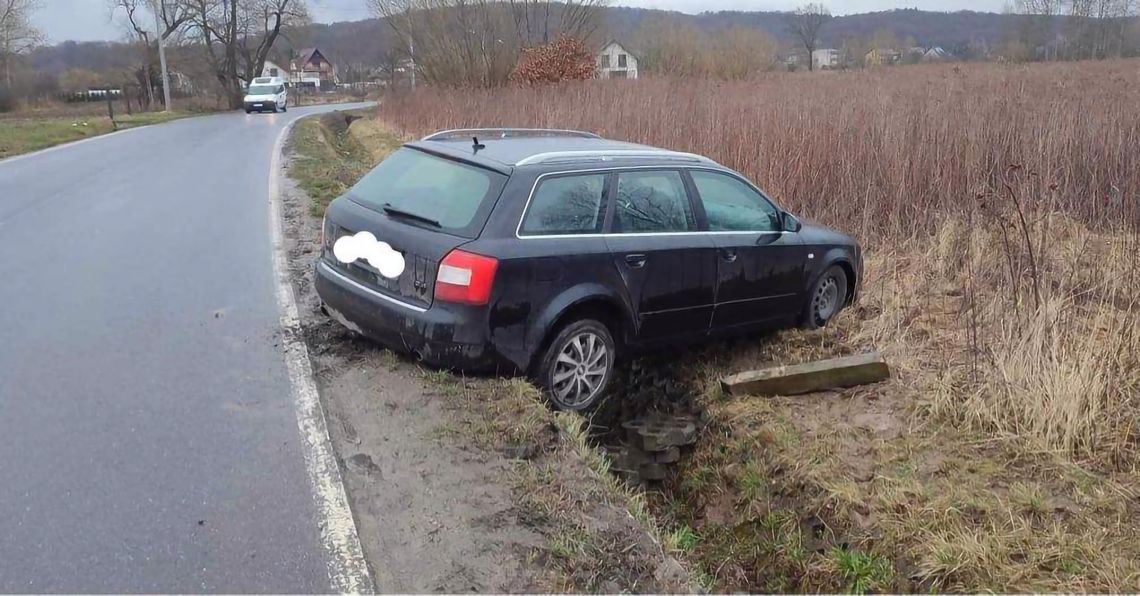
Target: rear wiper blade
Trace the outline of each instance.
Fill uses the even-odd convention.
[[[394,207],[389,202],[382,205],[383,211],[389,215],[397,216],[415,220],[424,223],[428,224],[434,227],[441,228],[442,226],[439,221],[431,218]]]

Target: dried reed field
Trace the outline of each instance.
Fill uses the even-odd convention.
[[[1005,167],[1015,163],[1039,175],[1036,192],[1042,196],[1047,185],[1057,183],[1057,204],[1088,218],[1118,218],[1123,199],[1140,188],[1140,115],[1134,99],[1140,91],[1140,63],[1119,61],[1022,67],[986,65],[937,66],[804,76],[779,73],[758,81],[730,83],[692,79],[593,82],[553,87],[453,91],[426,90],[387,101],[380,111],[389,122],[409,132],[464,125],[560,126],[592,131],[610,137],[705,154],[756,181],[791,210],[842,226],[867,242],[885,233],[892,239],[932,231],[946,214],[967,212],[976,192],[999,187]]]
[[[783,73],[748,82],[658,79],[592,82],[540,88],[426,90],[390,97],[379,108],[378,117],[408,135],[461,126],[516,126],[584,129],[614,138],[704,154],[748,176],[790,211],[856,235],[868,252],[864,292],[857,306],[821,334],[790,331],[734,354],[702,352],[673,368],[711,414],[714,442],[703,442],[659,509],[666,526],[700,537],[684,541],[709,586],[731,590],[1031,590],[1054,589],[1133,590],[1140,586],[1140,548],[1133,543],[1140,490],[1140,149],[1140,60],[1022,66],[967,64],[808,74]],[[871,349],[881,349],[896,372],[895,381],[840,402],[728,400],[715,391],[717,375],[765,360],[792,361]],[[822,547],[799,552],[820,536],[804,527],[805,516],[820,519],[828,543],[869,559]],[[742,539],[741,526],[754,523],[763,543]]]

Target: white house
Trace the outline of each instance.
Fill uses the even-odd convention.
[[[818,70],[828,70],[842,67],[842,53],[840,50],[827,48],[829,49],[817,49],[812,52],[812,59],[813,69]]]
[[[634,79],[638,78],[638,58],[615,40],[611,40],[603,46],[596,56],[597,77],[603,79],[610,79],[625,78]]]
[[[315,87],[321,89],[335,88],[339,80],[337,67],[316,47],[301,51],[299,56],[291,61],[290,68],[289,82],[295,86],[304,87]]]
[[[922,57],[922,61],[927,62],[936,62],[950,60],[954,57],[941,47],[935,46],[926,50]]]
[[[262,72],[259,76],[264,77],[279,77],[288,79],[289,75],[289,70],[282,67],[272,61],[266,59]]]

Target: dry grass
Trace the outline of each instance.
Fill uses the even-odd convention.
[[[486,450],[499,450],[514,459],[510,479],[519,513],[527,525],[544,535],[547,543],[528,554],[532,569],[539,570],[536,585],[545,591],[588,592],[668,592],[686,589],[688,578],[682,567],[674,566],[671,574],[660,574],[674,545],[662,537],[643,495],[629,488],[609,472],[609,460],[587,440],[584,420],[577,414],[551,412],[537,388],[522,379],[484,379],[459,377],[446,372],[425,370],[422,376],[444,397],[455,416],[456,428],[447,430]]]
[[[133,114],[116,114],[114,127],[103,107],[103,112],[87,115],[80,113],[68,116],[44,115],[29,113],[18,113],[0,119],[0,159],[34,151],[65,143],[105,134],[113,131],[165,122],[194,115],[190,112],[137,112]]]
[[[543,126],[587,129],[617,138],[706,154],[758,181],[789,209],[852,233],[867,247],[867,274],[860,303],[823,332],[784,331],[770,340],[716,347],[635,365],[628,397],[637,401],[642,369],[669,377],[656,407],[679,408],[683,400],[694,400],[710,420],[701,443],[652,503],[673,542],[717,588],[728,590],[1080,590],[1135,591],[1140,585],[1140,549],[1135,540],[1140,489],[1140,235],[1140,116],[1133,99],[1140,90],[1140,63],[1119,61],[1031,66],[960,65],[807,76],[786,73],[750,83],[662,80],[596,82],[541,89],[430,91],[388,99],[377,114],[407,135],[463,126]],[[873,348],[884,351],[895,373],[889,385],[790,399],[726,399],[715,388],[718,375],[771,362],[793,362]]]
[[[1140,111],[1134,110],[1134,98],[1140,91],[1140,69],[1135,61],[1028,66],[966,65],[834,73],[818,76],[783,73],[755,82],[728,83],[689,79],[591,82],[547,88],[442,92],[432,89],[385,99],[379,115],[402,131],[420,135],[426,131],[467,126],[539,126],[579,128],[612,137],[705,154],[759,182],[790,209],[842,227],[867,241],[933,233],[946,213],[965,214],[976,192],[998,185],[1007,164],[1020,164],[1058,186],[1057,205],[1091,218],[1117,219],[1121,201],[1140,190]]]
[[[373,120],[355,120],[350,123],[343,112],[333,112],[324,116],[303,119],[297,123],[289,141],[297,157],[289,165],[289,174],[312,199],[312,213],[320,217],[329,203],[344,192],[402,141],[389,130]]]

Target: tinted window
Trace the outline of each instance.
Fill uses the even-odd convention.
[[[523,221],[522,234],[527,235],[579,234],[601,233],[604,214],[604,189],[605,173],[545,178],[538,186],[532,198]]]
[[[506,177],[500,174],[412,149],[402,148],[391,155],[362,178],[347,194],[356,201],[379,210],[386,206],[438,222],[442,228],[470,234],[473,227],[481,227],[483,221],[476,221],[476,215],[485,204],[484,215],[493,197],[497,195]]]
[[[695,229],[695,222],[680,173],[675,171],[637,171],[619,173],[617,195],[614,216],[614,232],[635,233],[670,232],[689,231]]]
[[[775,231],[780,229],[778,212],[774,206],[748,185],[736,178],[728,175],[704,171],[692,171],[691,174],[707,216],[710,231]]]

